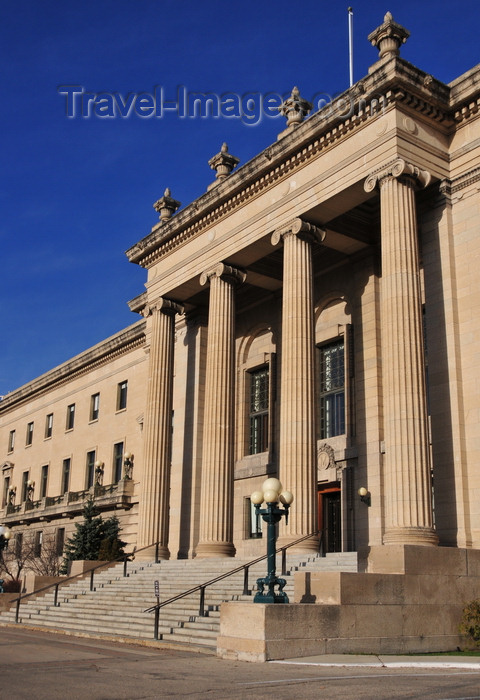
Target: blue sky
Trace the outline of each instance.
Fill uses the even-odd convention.
[[[0,19],[0,43],[3,59],[0,131],[2,162],[0,185],[1,304],[0,395],[11,391],[139,319],[128,310],[127,301],[142,292],[147,273],[127,261],[124,251],[147,234],[159,218],[152,206],[167,186],[184,206],[205,192],[214,175],[207,163],[225,140],[242,164],[273,142],[286,123],[282,117],[261,119],[255,126],[236,117],[182,118],[173,110],[160,116],[66,117],[66,97],[58,91],[59,86],[76,85],[95,93],[153,93],[155,86],[163,86],[165,99],[173,100],[180,84],[190,92],[285,94],[297,84],[303,97],[339,94],[348,87],[348,3],[307,0],[295,4],[288,0],[244,0],[240,3],[216,0],[3,0]],[[447,83],[478,63],[479,3],[474,0],[451,3],[375,0],[354,1],[354,79],[359,80],[378,56],[365,37],[379,24],[387,10],[412,33],[401,56]]]

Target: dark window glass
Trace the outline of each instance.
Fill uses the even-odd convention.
[[[28,484],[29,476],[29,471],[24,471],[22,477],[22,502],[25,502],[27,499]]]
[[[32,444],[33,440],[34,423],[30,421],[27,425],[26,440],[26,445],[28,446]]]
[[[125,381],[118,384],[117,391],[117,410],[121,410],[126,409],[127,403],[127,393],[128,383],[129,382]]]
[[[100,395],[101,394],[97,393],[91,396],[90,419],[91,421],[98,420],[99,414],[99,405]]]
[[[45,438],[49,438],[52,436],[53,430],[53,414],[49,414],[46,416],[45,431]]]
[[[62,479],[62,494],[68,493],[69,488],[69,481],[70,473],[71,459],[67,458],[63,460]]]
[[[63,554],[64,545],[65,541],[65,528],[58,528],[56,532],[56,555],[58,556],[62,556]]]
[[[9,452],[13,452],[15,444],[15,438],[16,432],[15,430],[11,430],[9,434],[8,451]]]
[[[40,498],[42,498],[46,497],[47,493],[48,473],[48,465],[44,465],[43,467],[42,465],[41,475],[40,494]]]
[[[94,476],[96,455],[96,451],[90,451],[87,453],[86,466],[86,488],[88,489],[92,487],[94,483]]]
[[[113,483],[118,483],[121,479],[122,475],[123,459],[123,454],[124,446],[122,441],[118,443],[114,444],[113,473]]]
[[[70,430],[73,429],[74,425],[75,415],[75,404],[72,404],[67,407],[66,426],[66,430]]]
[[[344,344],[343,339],[320,348],[320,435],[321,439],[337,436],[345,433],[345,373]]]
[[[249,454],[257,454],[266,451],[268,447],[269,398],[269,374],[268,367],[264,367],[250,373],[250,395],[249,418]]]

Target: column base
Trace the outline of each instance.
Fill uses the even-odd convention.
[[[234,557],[236,550],[232,543],[228,542],[199,542],[196,548],[196,557],[199,558]]]
[[[383,542],[385,545],[394,544],[406,544],[428,546],[434,546],[438,545],[439,539],[435,531],[431,528],[413,527],[399,527],[397,528],[392,528],[386,531],[383,538]]]
[[[155,560],[156,554],[156,545],[151,546],[146,548],[141,551],[135,553],[135,559],[139,561],[151,561]],[[158,560],[166,560],[170,559],[170,553],[168,547],[165,545],[158,545]]]

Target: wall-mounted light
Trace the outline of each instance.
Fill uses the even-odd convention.
[[[29,501],[33,501],[33,495],[35,484],[35,482],[29,479],[26,483],[26,500]]]
[[[360,500],[368,506],[372,505],[371,504],[371,495],[369,491],[364,487],[360,487],[358,490],[358,494],[360,498]]]
[[[133,463],[133,459],[134,455],[130,452],[126,452],[124,455],[124,463],[123,461],[124,469],[124,480],[132,480]]]
[[[104,464],[101,460],[97,460],[94,464],[95,470],[95,485],[101,485],[102,481],[103,481],[104,469]]]

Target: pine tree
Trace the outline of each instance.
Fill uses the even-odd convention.
[[[60,573],[67,573],[69,562],[75,560],[112,560],[123,554],[123,548],[126,543],[119,539],[120,528],[118,519],[115,515],[105,520],[101,518],[92,497],[86,502],[83,512],[83,522],[75,524],[75,531],[65,544],[64,557]]]

